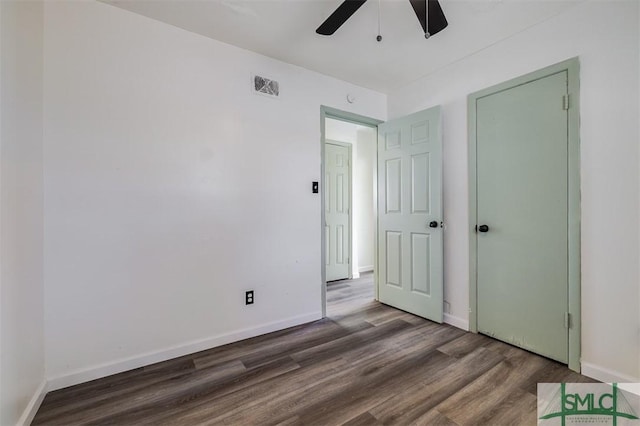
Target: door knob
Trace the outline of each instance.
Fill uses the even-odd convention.
[[[429,223],[429,227],[432,228],[437,228],[438,226],[438,222],[436,221],[432,221]]]
[[[478,227],[478,231],[484,233],[489,231],[489,226],[487,225],[481,225]]]

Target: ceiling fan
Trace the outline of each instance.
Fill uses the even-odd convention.
[[[409,0],[418,19],[423,29],[426,38],[436,34],[448,26],[448,24],[438,0]],[[327,36],[331,35],[347,21],[367,0],[346,0],[316,29],[316,33]],[[379,34],[376,40],[381,41],[381,37]]]

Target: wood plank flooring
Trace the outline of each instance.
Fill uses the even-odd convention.
[[[374,302],[372,276],[368,274],[357,280],[335,282],[328,285],[328,318],[318,321],[48,393],[33,422],[34,425],[108,424],[113,425],[159,424],[166,425],[221,424],[244,425],[366,425],[399,424],[450,425],[536,425],[536,383],[541,382],[588,382],[592,381],[555,362],[481,335],[471,334],[447,325],[440,325]]]

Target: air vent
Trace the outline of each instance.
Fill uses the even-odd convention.
[[[262,76],[257,75],[253,75],[253,87],[254,93],[276,98],[280,95],[279,86],[278,81]]]

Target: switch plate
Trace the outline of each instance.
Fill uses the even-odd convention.
[[[319,185],[317,181],[313,181],[312,184],[312,193],[318,193],[319,191]]]

